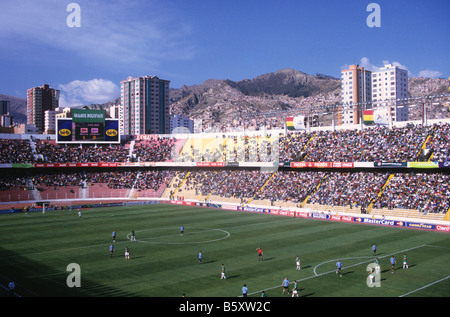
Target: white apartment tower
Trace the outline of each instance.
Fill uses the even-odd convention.
[[[342,85],[342,103],[343,103],[338,112],[338,125],[349,124],[359,124],[363,110],[365,110],[372,100],[372,72],[363,68],[358,65],[350,65],[349,68],[341,71]]]
[[[121,135],[158,134],[166,134],[170,133],[169,98],[169,85],[170,81],[160,79],[156,76],[144,76],[135,78],[129,77],[121,83],[121,103],[119,113],[120,118],[119,122]]]
[[[385,66],[376,71],[372,72],[372,101],[374,109],[386,109],[386,115],[392,119],[392,121],[408,121],[408,104],[406,99],[408,98],[408,75],[407,71],[391,64],[386,64]]]

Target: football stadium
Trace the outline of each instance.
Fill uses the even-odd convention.
[[[408,122],[391,126],[376,125],[345,129],[338,127],[290,128],[295,119],[288,117],[285,129],[243,132],[130,136],[115,143],[101,142],[61,142],[46,135],[14,135],[0,139],[1,168],[0,215],[0,296],[9,297],[263,297],[447,297],[450,289],[450,201],[449,148],[450,122],[443,120],[428,123]]]

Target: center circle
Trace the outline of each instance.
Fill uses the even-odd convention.
[[[175,232],[173,228],[154,228],[152,229],[146,229],[135,231],[136,237],[136,242],[152,244],[166,244],[170,245],[185,244],[194,244],[209,243],[227,239],[231,234],[227,231],[222,229],[200,228],[192,228],[189,230],[185,230],[183,234],[178,233],[180,232],[172,233]],[[131,232],[126,236],[129,240],[131,237]],[[149,230],[152,233],[148,234]]]

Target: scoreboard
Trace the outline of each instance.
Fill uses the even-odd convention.
[[[72,118],[57,118],[56,127],[56,143],[120,143],[119,126],[118,119],[105,119],[105,110],[80,110],[72,109]]]

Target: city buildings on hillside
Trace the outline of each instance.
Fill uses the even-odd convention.
[[[373,109],[384,109],[386,117],[391,116],[393,121],[408,121],[408,105],[406,101],[408,97],[408,75],[407,71],[391,64],[388,64],[372,73],[372,105]]]
[[[171,133],[194,133],[194,120],[191,119],[185,116],[179,115],[171,115],[170,118],[170,129]]]
[[[349,68],[341,71],[342,85],[342,105],[339,109],[337,122],[339,125],[346,124],[357,124],[361,122],[363,111],[368,109],[381,111],[385,112],[385,117],[393,121],[408,121],[408,106],[406,100],[408,97],[408,75],[407,71],[393,64],[386,64],[385,66],[375,71],[369,71],[358,65],[350,65]]]
[[[13,125],[13,117],[10,113],[10,101],[8,100],[0,100],[0,127],[9,127]]]
[[[362,104],[371,102],[372,98],[372,86],[371,82],[372,78],[372,72],[358,65],[350,65],[349,68],[341,71],[342,81],[342,106],[338,112],[338,125],[347,124],[355,124],[359,123],[362,112]]]

